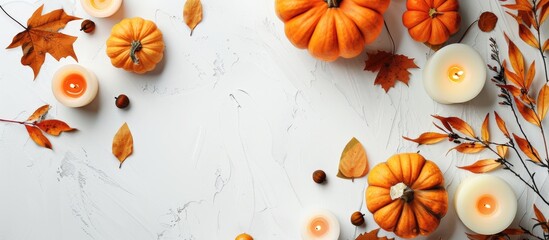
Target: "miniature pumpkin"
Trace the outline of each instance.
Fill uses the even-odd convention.
[[[327,61],[333,61],[339,57],[350,58],[355,57],[363,51],[365,45],[375,40],[383,29],[383,14],[388,7],[390,0],[275,0],[276,15],[285,23],[285,31],[286,35],[292,44],[299,48],[303,49],[308,48],[309,52],[316,58]]]
[[[111,34],[106,43],[107,47],[106,50],[107,54],[111,60],[112,65],[118,68],[122,68],[126,70],[140,74],[153,70],[163,57],[164,45],[162,33],[157,27],[155,23],[151,21],[137,17],[135,18],[129,18],[125,19],[113,26]]]
[[[416,41],[430,44],[434,46],[442,44],[448,40],[451,35],[456,33],[459,29],[461,18],[458,12],[459,6],[458,0],[406,0],[407,10],[403,15],[403,23],[408,29],[410,36]]]
[[[444,181],[443,175],[435,163],[416,153],[405,153],[395,155],[388,159],[387,162],[376,165],[370,172],[368,178],[368,186],[366,190],[366,201],[368,210],[372,213],[375,221],[383,230],[394,232],[398,237],[411,238],[421,235],[429,235],[438,227],[441,218],[446,214],[448,207],[448,195],[443,185]]]

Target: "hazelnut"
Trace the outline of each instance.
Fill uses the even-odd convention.
[[[246,233],[242,233],[238,235],[235,239],[236,240],[253,240],[253,237],[250,235]]]
[[[93,21],[86,19],[81,23],[81,27],[80,31],[84,31],[86,33],[90,33],[94,31],[95,29],[95,23]]]
[[[126,95],[122,94],[121,94],[117,97],[115,97],[115,104],[117,107],[122,109],[127,107],[128,106],[130,102],[129,98]]]
[[[352,224],[356,226],[360,226],[364,224],[365,223],[364,214],[358,211],[357,211],[352,214],[350,219]]]
[[[326,180],[326,173],[322,170],[318,170],[314,171],[312,176],[314,181],[315,182],[319,184],[324,183]]]

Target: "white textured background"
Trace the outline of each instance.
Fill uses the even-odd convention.
[[[65,58],[58,63],[49,55],[37,79],[32,82],[32,70],[20,64],[21,49],[0,50],[0,118],[23,120],[42,104],[53,105],[48,117],[63,120],[80,131],[51,138],[54,151],[37,147],[20,125],[0,123],[0,239],[232,239],[240,232],[249,232],[257,239],[299,239],[299,212],[306,207],[319,206],[332,210],[340,221],[342,230],[340,239],[354,239],[358,233],[378,228],[368,212],[366,227],[355,228],[348,220],[351,213],[360,210],[366,213],[363,194],[367,178],[357,179],[353,182],[335,177],[342,148],[353,137],[357,137],[365,146],[371,167],[397,152],[418,151],[436,162],[444,172],[452,206],[453,193],[459,182],[470,174],[454,167],[469,164],[486,155],[467,156],[446,151],[454,145],[445,143],[430,147],[419,147],[402,139],[401,135],[416,136],[425,131],[433,130],[431,114],[459,116],[470,122],[478,130],[486,113],[497,109],[508,121],[508,126],[515,131],[508,110],[497,105],[497,88],[489,81],[481,95],[469,103],[449,106],[435,103],[424,92],[421,80],[421,70],[413,70],[409,87],[399,82],[387,95],[379,86],[372,85],[375,74],[363,71],[366,52],[356,58],[327,63],[315,60],[305,51],[294,48],[284,36],[283,25],[275,16],[273,0],[203,0],[204,19],[191,37],[181,18],[184,1],[163,0],[152,1],[125,0],[122,11],[107,19],[93,19],[97,25],[95,33],[90,35],[79,32],[80,21],[72,21],[62,32],[79,37],[75,44],[75,50],[81,64],[95,72],[100,82],[99,97],[89,106],[79,109],[67,108],[57,102],[50,89],[51,77],[58,67],[75,60]],[[137,75],[112,67],[105,53],[105,42],[113,25],[123,18],[139,16],[155,21],[164,34],[166,48],[164,60],[153,73]],[[485,10],[492,10],[501,17],[496,30],[490,34],[481,33],[474,27],[464,41],[489,59],[488,36],[496,37],[504,53],[506,48],[502,32],[506,30],[524,51],[529,60],[537,59],[538,67],[535,90],[541,85],[541,62],[538,55],[518,39],[516,22],[505,15],[497,0],[475,1],[461,0],[462,31],[451,40],[456,41],[468,25]],[[398,46],[397,52],[411,56],[421,68],[432,52],[422,44],[412,41],[401,22],[405,0],[394,0],[385,16]],[[62,7],[70,14],[89,19],[77,0],[26,1],[0,0],[1,5],[23,23],[43,3],[45,12]],[[111,152],[112,137],[123,122],[128,122],[134,136],[135,152],[120,169]],[[509,173],[502,170],[494,172],[512,184],[520,202],[514,226],[531,226],[531,203],[536,199]],[[464,239],[466,230],[451,207],[432,239]],[[1,12],[0,49],[4,48],[22,28]],[[367,47],[365,52],[392,49],[385,30],[375,43]],[[127,111],[116,109],[114,99],[121,92],[131,98],[131,108]],[[328,184],[319,186],[310,179],[315,169],[324,169],[328,175]],[[545,183],[545,173],[538,176],[538,182]],[[533,127],[527,126],[527,131],[539,135]],[[380,235],[394,236],[382,231]]]

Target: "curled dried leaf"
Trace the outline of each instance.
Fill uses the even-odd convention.
[[[498,18],[494,13],[488,11],[482,13],[479,18],[478,25],[479,29],[484,32],[489,32],[493,30],[497,24]]]
[[[73,128],[72,128],[66,123],[62,121],[53,119],[49,120],[44,120],[36,124],[37,127],[43,131],[49,134],[54,136],[58,136],[63,132],[67,132],[77,130]]]
[[[422,144],[428,145],[437,143],[442,141],[448,138],[448,134],[445,134],[433,132],[428,132],[421,134],[418,138],[414,139],[409,138],[403,136],[404,139],[410,141],[418,143],[420,145],[424,145]]]
[[[481,132],[481,137],[483,141],[490,141],[489,124],[489,113],[488,113],[485,118],[482,125]]]
[[[27,118],[27,122],[35,122],[40,120],[46,115],[50,108],[50,105],[46,104],[47,105],[44,105],[35,110],[31,116],[29,116],[28,120]]]
[[[38,145],[45,148],[52,149],[52,145],[51,143],[41,131],[39,128],[33,126],[25,125],[25,127],[31,139]]]
[[[537,150],[525,139],[520,137],[515,134],[513,134],[513,136],[517,144],[521,150],[528,158],[534,162],[539,163],[540,163],[541,159],[539,156],[540,156]]]
[[[517,108],[520,113],[525,120],[539,127],[541,124],[536,114],[531,108],[527,106],[521,101],[515,97],[514,98],[516,105]]]
[[[494,112],[497,125],[501,132],[508,138],[510,138],[510,135],[508,129],[507,129],[505,121],[501,118],[497,112]]]
[[[474,173],[484,173],[492,171],[496,169],[501,166],[500,162],[494,159],[483,159],[485,160],[480,160],[471,165],[459,167],[458,168],[462,169],[467,170]]]
[[[450,151],[455,149],[456,150],[461,153],[470,154],[478,153],[486,149],[486,145],[485,147],[483,144],[475,142],[470,142],[472,143],[463,143],[451,149],[450,150]]]
[[[337,176],[341,178],[350,179],[359,178],[365,176],[369,170],[369,166],[368,161],[365,150],[363,146],[356,138],[352,138],[347,144],[343,151],[341,155],[339,166],[339,170]]]
[[[127,157],[131,155],[133,151],[133,138],[130,130],[126,122],[120,128],[113,138],[112,147],[112,152],[117,158],[120,162],[120,168]]]
[[[203,11],[201,1],[199,0],[187,0],[185,3],[183,13],[184,20],[186,24],[191,30],[190,36],[191,35],[192,37],[192,34],[195,28],[202,20],[202,15]]]

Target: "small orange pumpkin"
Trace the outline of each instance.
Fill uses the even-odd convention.
[[[365,45],[374,41],[378,36],[382,30],[383,24],[383,14],[389,6],[390,0],[275,0],[276,15],[285,23],[285,31],[286,35],[292,44],[299,48],[303,49],[307,48],[312,55],[317,58],[326,61],[333,61],[339,57],[350,58],[357,56],[363,51]]]
[[[458,32],[461,20],[461,18],[458,12],[459,6],[458,0],[406,0],[407,10],[403,15],[403,23],[408,29],[410,36],[416,41],[430,44],[434,46],[442,44],[448,40],[450,36]]]
[[[157,27],[155,23],[151,21],[137,17],[124,19],[112,27],[111,34],[106,43],[107,47],[106,50],[107,54],[111,60],[112,65],[118,68],[122,68],[126,70],[140,74],[153,70],[163,57],[164,45],[162,33]]]
[[[368,186],[366,190],[366,201],[368,210],[372,213],[375,221],[383,230],[394,232],[398,237],[411,238],[421,235],[429,235],[438,227],[441,218],[446,214],[448,207],[448,194],[444,187],[444,179],[441,172],[434,162],[425,159],[420,154],[414,153],[394,154],[387,162],[376,165],[370,172],[368,178]]]

